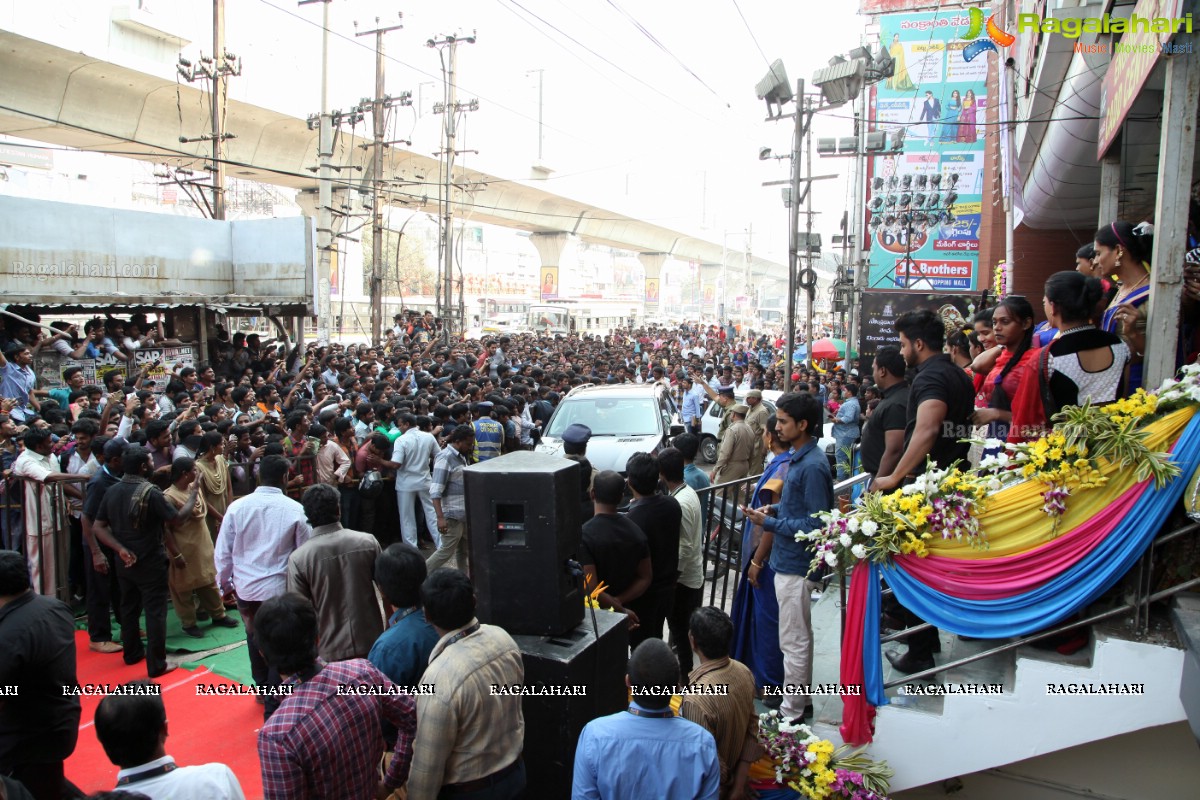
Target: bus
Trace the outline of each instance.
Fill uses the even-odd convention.
[[[528,319],[531,302],[527,297],[507,296],[478,298],[478,307],[474,313],[473,326],[483,334],[500,334],[521,332],[528,329]]]
[[[578,301],[566,300],[553,303],[531,305],[527,316],[529,329],[536,333],[546,335],[568,335],[572,333],[582,336],[608,336],[615,328],[627,329],[637,325],[641,315],[637,303],[629,301],[598,301],[586,300]]]
[[[527,314],[527,326],[529,330],[538,335],[554,336],[566,336],[574,331],[574,321],[572,317],[572,308],[566,304],[558,303],[546,304],[534,303],[529,306]]]

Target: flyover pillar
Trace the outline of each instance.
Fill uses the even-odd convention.
[[[539,298],[544,301],[568,297],[569,293],[563,290],[561,284],[560,267],[563,266],[564,255],[573,238],[570,234],[563,232],[535,233],[530,236],[530,240],[538,253],[540,260],[539,283]]]
[[[657,252],[639,253],[638,258],[644,268],[645,280],[644,290],[645,308],[644,314],[646,318],[658,316],[660,308],[662,267],[669,256],[665,253]]]

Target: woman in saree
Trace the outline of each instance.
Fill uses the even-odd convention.
[[[974,143],[978,140],[976,128],[977,120],[978,102],[973,90],[968,90],[965,95],[959,117],[959,123],[955,141],[962,143]]]
[[[730,655],[750,669],[758,686],[783,686],[783,658],[778,639],[779,609],[774,587],[774,574],[768,562],[753,562],[753,556],[763,536],[773,536],[747,519],[744,526],[741,565],[742,579],[738,584],[731,615],[736,628]],[[770,416],[766,423],[763,438],[769,451],[768,462],[754,490],[750,504],[753,509],[779,501],[790,460],[790,446],[778,437],[776,416]]]
[[[899,34],[894,34],[892,42],[889,48],[889,53],[895,64],[893,76],[887,79],[886,88],[896,91],[903,92],[913,91],[916,87],[910,79],[907,70],[903,45],[900,41]]]
[[[214,543],[219,532],[225,511],[232,500],[232,482],[229,468],[224,452],[227,444],[224,435],[213,431],[203,435],[195,463],[195,467],[200,479],[200,493],[207,507],[207,521],[211,537]]]

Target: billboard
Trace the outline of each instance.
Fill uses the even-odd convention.
[[[899,345],[899,339],[895,329],[895,321],[903,313],[927,308],[938,313],[946,326],[947,332],[967,327],[976,310],[974,298],[963,295],[884,291],[866,291],[863,295],[860,313],[861,322],[860,345],[860,374],[870,374],[862,370],[869,370],[875,354],[881,346],[890,344]]]
[[[894,75],[874,86],[873,128],[891,133],[904,132],[900,149],[871,157],[871,179],[867,193],[869,287],[873,289],[919,289],[931,292],[975,291],[978,286],[979,231],[987,167],[984,156],[987,106],[986,80],[993,53],[968,51],[972,17],[964,8],[879,15],[881,41],[895,62]]]

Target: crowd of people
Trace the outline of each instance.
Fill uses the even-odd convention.
[[[754,698],[766,688],[812,684],[811,550],[791,534],[819,527],[818,513],[835,507],[834,478],[865,470],[872,490],[892,491],[932,462],[941,467],[972,459],[967,437],[1024,440],[1038,436],[1063,405],[1125,397],[1141,385],[1149,249],[1146,231],[1115,221],[1079,254],[1079,269],[1055,274],[1045,283],[1042,326],[1028,298],[1006,296],[958,330],[930,310],[905,313],[895,322],[898,344],[879,348],[866,375],[789,360],[781,338],[721,324],[617,330],[604,337],[517,335],[474,341],[445,341],[431,317],[401,316],[380,345],[307,344],[216,330],[207,361],[179,367],[161,382],[130,366],[139,347],[176,341],[144,316],[93,319],[77,330],[18,310],[0,333],[0,465],[5,471],[0,636],[16,644],[0,657],[0,683],[38,682],[75,680],[70,608],[50,598],[64,585],[85,614],[90,649],[145,665],[148,680],[167,675],[168,601],[185,635],[203,637],[200,625],[244,627],[250,668],[262,702],[265,722],[258,740],[266,797],[385,795],[404,786],[408,797],[514,797],[525,784],[520,698],[490,696],[487,685],[521,683],[521,653],[508,633],[475,619],[463,470],[471,464],[535,446],[562,396],[584,383],[662,383],[674,397],[685,431],[659,452],[632,456],[623,473],[590,469],[587,426],[573,424],[562,437],[566,457],[580,462],[581,562],[604,607],[626,615],[633,654],[627,669],[631,689],[711,680],[743,687],[733,697],[686,699],[679,719],[656,697],[635,692],[629,712],[591,722],[580,739],[574,771],[577,797],[624,797],[630,781],[661,780],[662,796],[743,797],[747,765],[754,757]],[[235,776],[219,769],[178,768],[164,750],[167,730],[161,699],[111,697],[97,710],[96,732],[129,791],[164,797],[168,786],[205,786],[169,796],[241,797]],[[38,799],[64,796],[62,762],[74,748],[79,702],[32,713],[24,689],[18,701],[0,697],[0,774],[21,780]],[[712,483],[739,481],[744,526],[740,583],[731,614],[702,606],[703,552],[712,510],[699,493]],[[30,361],[45,346],[68,358],[128,362],[95,372],[101,385],[86,385],[78,366],[62,370],[64,387],[40,387]],[[887,657],[903,673],[930,668],[938,631],[924,629]],[[713,476],[698,468],[699,423],[710,402],[724,408]],[[811,697],[795,691],[783,694],[781,712],[796,722],[812,718]],[[338,686],[434,686],[433,693],[341,694]],[[1185,305],[1200,299],[1200,268],[1188,267]],[[788,368],[792,387],[767,413],[762,392],[781,387]],[[884,623],[907,628],[920,620],[893,604]],[[837,470],[817,443],[831,421]],[[657,750],[638,749],[639,731],[653,727]]]

